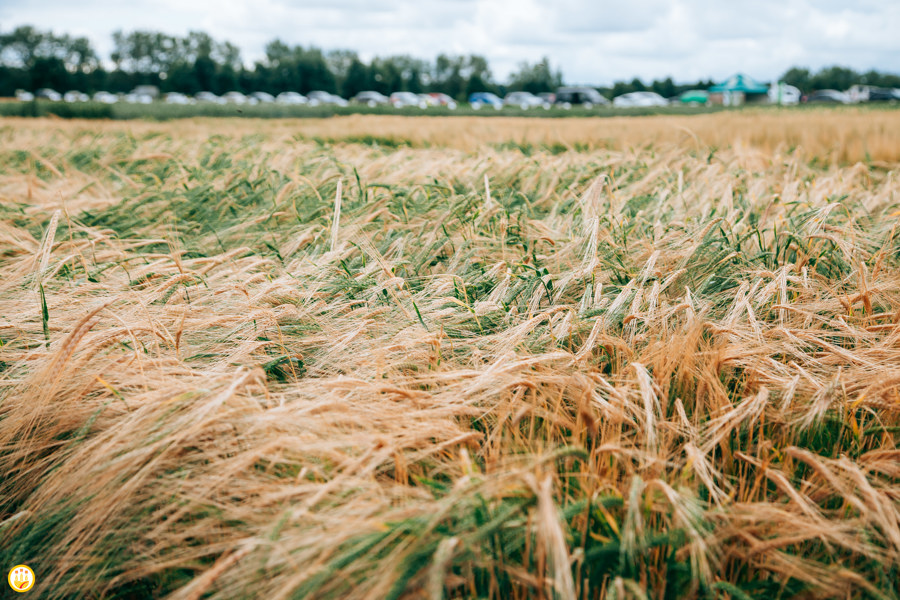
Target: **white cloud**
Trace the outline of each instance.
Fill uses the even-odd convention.
[[[551,3],[540,0],[230,0],[226,2],[207,0],[83,0],[77,3],[59,0],[4,0],[0,5],[0,24],[4,31],[22,23],[90,37],[102,54],[109,54],[113,30],[152,29],[178,34],[197,29],[239,45],[248,64],[261,57],[266,43],[277,37],[289,43],[358,50],[363,57],[404,53],[431,59],[439,53],[476,53],[486,55],[496,76],[502,79],[523,60],[533,61],[548,55],[555,66],[561,66],[568,81],[601,84],[637,76],[646,79],[670,76],[680,81],[724,77],[739,70],[761,79],[772,79],[794,64],[816,68],[837,63],[860,69],[900,70],[900,3],[878,0],[658,0],[557,0]]]

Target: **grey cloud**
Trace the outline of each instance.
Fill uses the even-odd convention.
[[[594,3],[577,0],[560,0],[554,5],[558,7],[556,24],[560,31],[578,33],[633,32],[646,31],[668,12],[669,3],[662,0],[603,1]]]

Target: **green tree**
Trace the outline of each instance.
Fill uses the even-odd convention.
[[[552,92],[562,85],[562,73],[558,70],[554,72],[547,57],[544,57],[541,61],[532,65],[526,62],[520,63],[519,68],[510,77],[510,81],[507,87],[508,91],[526,91],[536,94],[546,92]]]
[[[671,77],[669,77],[663,80],[654,80],[650,87],[650,89],[666,99],[677,95],[678,90]]]
[[[160,32],[138,30],[127,33],[120,30],[113,33],[114,48],[111,57],[118,70],[122,70],[130,73],[151,73],[155,74],[166,73],[175,63],[183,59],[184,43],[173,37]]]
[[[464,62],[464,67],[462,71],[462,76],[466,79],[465,94],[467,96],[473,93],[482,92],[497,92],[497,86],[493,83],[492,76],[487,60],[483,56],[477,55],[469,55]]]
[[[371,90],[372,86],[371,74],[368,68],[358,57],[354,57],[351,62],[347,70],[347,74],[340,91],[344,97],[350,98],[363,91]]]
[[[30,69],[38,57],[50,55],[47,51],[48,39],[51,34],[38,31],[33,26],[27,25],[18,27],[10,33],[0,36],[0,57],[5,65]]]
[[[463,65],[463,58],[456,56],[449,56],[441,53],[436,59],[431,79],[432,83],[431,88],[434,91],[440,91],[445,93],[458,100],[464,100],[466,81],[463,77],[462,73]]]
[[[73,87],[70,82],[70,74],[66,68],[65,63],[60,59],[56,57],[39,57],[33,60],[30,70],[31,87],[36,89],[45,87],[63,91]]]
[[[372,73],[373,85],[373,89],[384,94],[390,94],[396,91],[403,91],[403,80],[400,66],[396,62],[393,57],[381,58],[377,57],[371,61],[370,69]]]
[[[50,87],[62,90],[69,89],[86,82],[88,74],[99,67],[99,61],[97,55],[88,39],[84,37],[59,36],[50,31],[44,32],[28,25],[19,27],[7,34],[0,35],[0,63],[6,67],[7,76],[15,80],[15,85],[33,88]]]
[[[354,61],[359,62],[358,56],[355,51],[343,49],[329,51],[325,55],[325,60],[329,69],[334,76],[337,88],[341,93],[346,95],[344,89],[350,68]]]
[[[810,85],[811,75],[809,69],[806,68],[792,67],[781,76],[780,81],[796,87],[804,93],[808,93],[811,89]]]
[[[306,49],[301,46],[291,47],[277,39],[266,45],[266,58],[255,66],[258,74],[257,82],[261,83],[262,90],[272,93],[279,93],[285,91],[296,91],[304,93],[314,90],[321,90],[333,93],[337,91],[337,81],[334,73],[330,70],[322,51],[313,47]]]
[[[845,90],[849,88],[860,81],[860,75],[851,69],[838,66],[832,66],[823,69],[810,78],[810,86],[812,90],[828,89]]]

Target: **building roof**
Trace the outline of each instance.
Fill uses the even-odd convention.
[[[768,92],[768,87],[743,74],[735,74],[725,81],[710,88],[709,92],[742,92],[748,94],[762,94]]]
[[[704,90],[689,90],[684,92],[679,96],[679,100],[683,103],[699,102],[704,103],[708,101],[709,97],[709,93]]]

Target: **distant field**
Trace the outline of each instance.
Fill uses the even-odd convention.
[[[16,136],[47,135],[47,127],[67,132],[92,131],[160,133],[199,141],[216,132],[234,137],[260,135],[259,145],[265,149],[296,141],[321,143],[350,142],[388,149],[398,147],[432,147],[479,151],[486,145],[498,149],[518,150],[522,154],[548,153],[555,154],[568,151],[617,150],[678,147],[687,152],[713,154],[722,149],[763,152],[762,160],[798,155],[802,159],[827,164],[850,164],[858,162],[883,166],[900,162],[900,110],[848,107],[784,109],[764,108],[710,114],[560,119],[456,116],[452,118],[408,117],[393,115],[352,115],[327,118],[291,119],[180,119],[168,125],[139,119],[124,125],[104,121],[66,125],[58,120],[23,121],[11,117],[0,121],[17,132]]]
[[[166,122],[3,118],[0,126],[0,563],[31,565],[39,598],[588,598],[897,598],[900,569],[900,283],[900,111],[841,109],[595,119],[441,119],[365,116],[302,120],[196,119]]]

